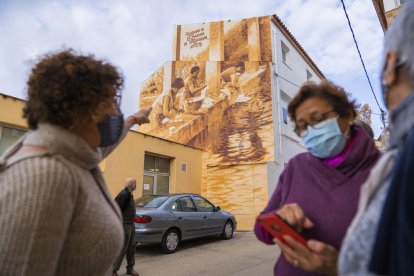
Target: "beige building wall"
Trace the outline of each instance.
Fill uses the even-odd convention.
[[[254,226],[256,217],[263,209],[266,205],[268,200],[267,177],[267,162],[260,162],[240,164],[236,164],[210,165],[203,162],[203,172],[202,193],[203,195],[224,210],[229,212],[236,216],[238,224],[237,228],[240,230],[252,230]]]
[[[136,131],[130,131],[122,142],[101,164],[106,182],[111,194],[115,197],[124,186],[124,180],[128,177],[132,177],[138,180],[137,190],[133,193],[136,198],[142,195],[142,185],[144,170],[144,159],[145,153],[153,154],[171,158],[170,177],[170,192],[175,193],[186,192],[197,193],[201,193],[201,165],[202,151],[192,147],[185,146],[172,142],[140,133]],[[0,125],[23,129],[27,129],[27,125],[25,120],[22,116],[22,112],[25,102],[22,100],[0,94]],[[187,172],[181,172],[180,167],[181,163],[187,163]]]
[[[386,22],[387,20],[387,26],[389,26],[393,23],[394,19],[399,13],[401,9],[401,6],[399,7],[389,11],[385,12]]]
[[[111,194],[116,195],[124,186],[124,180],[129,177],[137,178],[137,188],[134,193],[134,197],[138,197],[142,195],[143,186],[144,162],[145,153],[171,158],[170,177],[170,193],[201,193],[201,166],[202,150],[190,147],[133,131],[129,131],[128,135],[120,145],[104,161],[104,176]],[[187,172],[182,172],[180,167],[182,163],[187,164]]]
[[[12,97],[4,95],[0,93],[0,124],[6,126],[14,127],[19,128],[27,128],[26,120],[22,117],[23,112],[22,112],[25,102],[22,100]]]

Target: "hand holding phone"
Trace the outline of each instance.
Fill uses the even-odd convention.
[[[284,220],[279,215],[271,213],[272,214],[266,214],[258,216],[257,219],[258,223],[268,232],[273,236],[281,241],[285,244],[285,240],[282,237],[286,235],[292,237],[296,241],[307,247],[307,242],[305,238],[300,234],[288,223]]]

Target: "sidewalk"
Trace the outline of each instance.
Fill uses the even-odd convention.
[[[159,246],[151,245],[137,247],[135,269],[141,276],[166,275],[178,275],[182,276],[187,275],[235,275],[239,276],[256,275],[273,275],[273,266],[280,252],[277,246],[269,246],[262,243],[257,240],[253,232],[235,232],[232,240],[221,240],[217,237],[211,237],[183,242],[177,252],[173,254],[167,255],[160,252]],[[125,275],[125,270],[126,262],[124,261],[118,275]]]

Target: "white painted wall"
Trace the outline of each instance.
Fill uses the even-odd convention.
[[[299,53],[288,40],[272,22],[272,54],[273,58],[272,71],[272,98],[273,102],[272,109],[274,124],[274,139],[275,143],[274,152],[275,159],[274,162],[268,162],[267,166],[268,174],[268,189],[270,197],[276,187],[279,177],[285,166],[292,157],[300,153],[305,151],[302,141],[293,131],[294,127],[293,123],[288,119],[287,125],[283,122],[282,113],[283,108],[287,108],[289,102],[297,92],[299,88],[307,79],[307,71],[311,73],[313,81],[319,82],[320,80],[316,73],[302,57]],[[285,63],[282,59],[282,41],[289,50]]]
[[[396,8],[400,6],[401,5],[401,1],[399,0],[383,0],[384,8],[385,12],[387,12]]]

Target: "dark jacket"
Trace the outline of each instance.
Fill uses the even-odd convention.
[[[123,218],[123,222],[128,224],[132,224],[134,222],[135,214],[135,202],[133,196],[133,194],[126,188],[120,192],[116,197],[115,200],[118,204],[121,210]]]
[[[413,180],[414,178],[414,128],[408,138],[399,150],[395,164],[392,173],[392,179],[387,198],[385,202],[377,233],[376,240],[374,244],[373,253],[370,265],[370,271],[383,275],[414,275],[414,264],[413,260],[414,254],[414,198],[413,200],[414,190]]]

